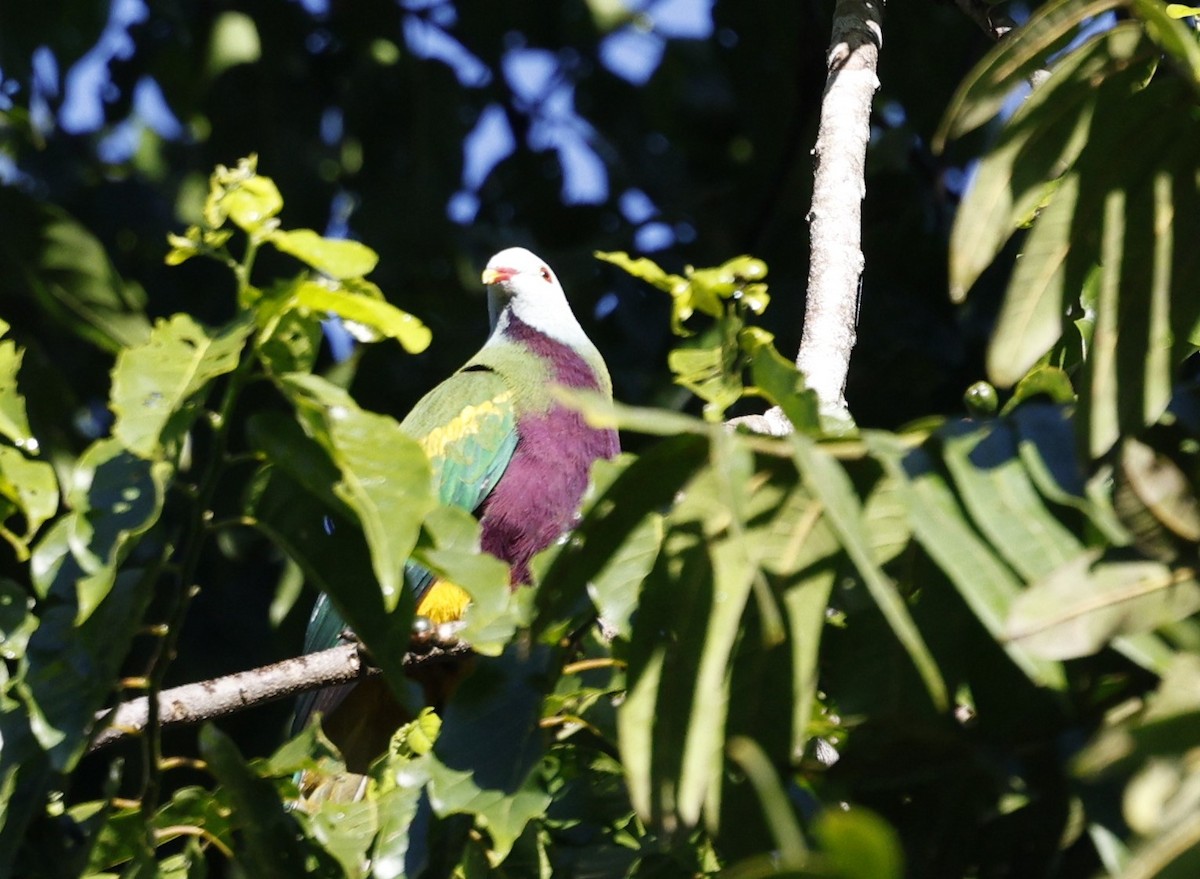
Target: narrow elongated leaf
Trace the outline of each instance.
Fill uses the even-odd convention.
[[[386,610],[394,609],[403,589],[403,568],[415,545],[423,518],[435,505],[431,492],[431,473],[428,460],[417,442],[405,434],[394,419],[360,409],[345,391],[314,375],[294,375],[284,378],[283,387],[297,408],[297,414],[305,431],[323,447],[342,476],[333,491],[358,517],[371,550],[372,565],[379,582]]]
[[[1068,43],[1081,23],[1118,5],[1119,0],[1056,0],[1037,9],[1026,23],[993,48],[979,63],[964,80],[954,95],[934,141],[935,149],[940,149],[947,139],[958,137],[973,130],[998,114],[1013,89],[1045,65],[1047,57]]]
[[[1082,545],[1051,512],[1039,496],[1018,455],[1015,435],[1003,421],[990,421],[978,426],[961,423],[950,424],[939,433],[944,447],[944,458],[960,498],[974,523],[1014,570],[1030,581],[1046,576],[1080,553]]]
[[[1128,23],[1098,35],[1057,63],[1048,79],[1024,101],[1005,126],[995,147],[985,155],[956,215],[951,241],[950,280],[952,297],[960,301],[1022,221],[1032,216],[1049,183],[1070,169],[1085,144],[1097,98],[1096,79],[1111,71],[1114,56],[1124,57],[1141,37],[1140,27]]]
[[[807,854],[807,846],[792,806],[768,758],[761,748],[751,739],[739,736],[731,739],[728,744],[729,755],[742,769],[753,784],[777,847],[783,865],[794,867],[802,865]]]
[[[955,586],[964,600],[987,630],[999,639],[1003,636],[1010,607],[1020,591],[1020,583],[1012,572],[991,550],[970,524],[947,483],[934,467],[928,453],[919,449],[910,452],[891,436],[868,431],[864,437],[872,454],[901,485],[901,495],[917,539]],[[1061,666],[1038,658],[1018,644],[1008,643],[1005,649],[1014,662],[1036,683],[1059,689],[1066,684]]]
[[[826,516],[887,622],[915,665],[935,706],[944,711],[950,702],[945,683],[933,658],[894,583],[883,572],[877,563],[862,521],[862,510],[849,478],[838,462],[805,438],[796,436],[795,443],[797,465],[811,491],[823,504]]]
[[[1146,632],[1200,610],[1200,586],[1192,569],[1174,569],[1156,561],[1104,559],[1100,550],[1087,551],[1026,591],[1014,602],[1006,628],[1007,637],[1039,656],[1056,660],[1092,654],[1119,635]]]
[[[1076,174],[1068,173],[1060,182],[1048,207],[1043,210],[1026,240],[1021,257],[1016,266],[998,318],[987,357],[988,376],[995,384],[1005,387],[1015,384],[1025,373],[1059,338],[1065,307],[1066,262],[1070,249],[1070,235],[1079,197],[1079,180]]]
[[[111,406],[116,418],[112,433],[130,452],[147,459],[171,457],[199,411],[204,394],[215,379],[234,370],[253,326],[248,320],[239,320],[211,333],[186,315],[178,314],[167,321],[159,321],[145,343],[121,353],[113,370]]]

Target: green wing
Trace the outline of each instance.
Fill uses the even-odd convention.
[[[421,443],[432,463],[434,489],[440,502],[474,511],[502,476],[511,459],[517,443],[516,415],[512,391],[504,380],[492,370],[477,367],[460,371],[436,387],[419,402],[401,424],[402,429]]]

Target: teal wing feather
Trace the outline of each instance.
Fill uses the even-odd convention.
[[[420,442],[431,460],[434,490],[441,503],[474,511],[498,482],[512,458],[517,442],[517,416],[513,392],[501,376],[489,369],[470,366],[452,375],[422,398],[400,425],[406,432]],[[309,622],[304,647],[306,653],[333,647],[347,625],[325,595],[320,595]],[[302,696],[296,710],[296,729],[303,725],[313,710],[329,711],[346,695],[343,687]],[[432,582],[432,573],[410,561],[405,568],[405,579],[419,601]]]

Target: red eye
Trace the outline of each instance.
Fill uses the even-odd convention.
[[[552,276],[549,269],[544,266],[540,270],[541,277],[548,283],[552,282]]]

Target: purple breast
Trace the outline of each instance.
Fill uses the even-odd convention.
[[[518,444],[502,478],[481,506],[482,548],[511,564],[513,584],[529,583],[529,560],[570,528],[587,485],[590,467],[597,458],[613,458],[619,450],[616,430],[591,428],[577,411],[553,403],[544,413],[518,415]],[[578,353],[512,317],[507,331],[510,337],[550,365],[554,383],[576,389],[601,390],[597,376]]]

